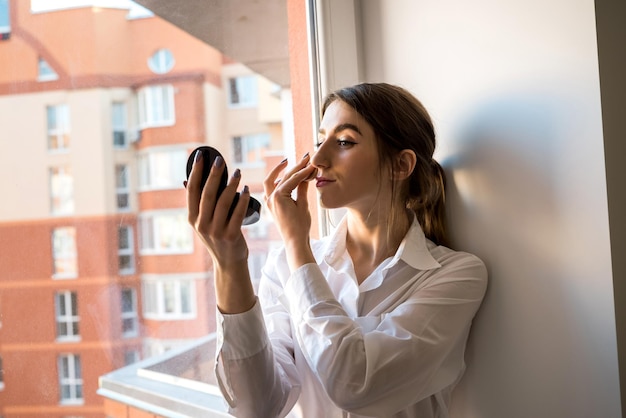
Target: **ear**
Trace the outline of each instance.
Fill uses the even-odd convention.
[[[408,149],[404,149],[397,154],[394,160],[394,166],[393,179],[401,181],[407,179],[412,173],[415,168],[416,164],[416,155],[414,151]]]

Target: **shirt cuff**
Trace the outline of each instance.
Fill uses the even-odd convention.
[[[265,348],[269,342],[260,304],[258,300],[250,310],[237,314],[223,314],[217,310],[217,352],[221,354],[222,358],[226,360],[235,360],[249,358],[256,354]]]
[[[314,263],[310,263],[302,266],[293,272],[284,287],[284,293],[285,299],[282,300],[283,304],[288,308],[293,318],[298,320],[302,319],[311,307],[319,303],[334,300],[335,297],[318,265]]]

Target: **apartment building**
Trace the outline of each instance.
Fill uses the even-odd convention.
[[[72,8],[34,10],[26,0],[0,0],[0,299],[0,415],[4,417],[103,417],[105,400],[96,394],[98,377],[120,367],[199,339],[215,330],[211,260],[187,223],[183,183],[187,156],[196,147],[207,143],[223,151],[231,170],[239,166],[253,193],[259,193],[268,161],[282,156],[283,116],[280,87],[175,26],[145,11],[137,13],[124,7],[98,7],[87,4]],[[252,271],[257,271],[276,235],[266,215],[246,232],[250,243]]]

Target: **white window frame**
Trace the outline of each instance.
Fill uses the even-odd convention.
[[[116,207],[118,211],[122,212],[126,212],[130,211],[130,183],[129,166],[126,164],[116,164],[115,169],[116,193]],[[119,203],[125,200],[125,206]]]
[[[59,388],[60,404],[65,405],[82,405],[84,402],[84,391],[82,375],[82,371],[80,355],[74,354],[63,354],[58,356],[58,368]],[[66,385],[69,389],[69,396],[65,398],[63,388]],[[65,375],[63,365],[65,359],[67,362],[67,375]]]
[[[256,75],[251,74],[227,78],[227,101],[229,108],[250,108],[258,106],[258,80]]]
[[[121,149],[128,148],[129,144],[128,115],[127,103],[119,101],[114,101],[111,105],[111,112],[112,134],[113,144],[114,148]],[[118,134],[122,139],[121,143],[117,143],[116,138],[117,140]]]
[[[193,241],[193,232],[188,223],[187,216],[187,211],[184,209],[170,209],[166,210],[147,211],[139,214],[140,244],[140,255],[147,255],[191,254],[194,248]],[[157,244],[164,239],[166,235],[171,235],[174,234],[180,234],[175,238],[182,245],[176,245],[168,247],[162,247]],[[169,230],[162,230],[168,228],[168,226],[154,221],[160,217],[168,217],[174,220],[174,224],[169,226]]]
[[[271,138],[269,133],[256,133],[258,134],[239,135],[231,137],[232,160],[237,166],[244,167],[265,167],[264,154],[270,151],[271,143]],[[246,157],[251,154],[254,154],[254,159],[249,161]],[[238,152],[237,148],[240,148]]]
[[[146,150],[139,155],[138,168],[139,166],[139,191],[163,190],[180,189],[185,178],[184,168],[188,157],[187,148],[157,147]]]
[[[121,313],[121,317],[122,337],[127,338],[135,337],[138,335],[139,325],[139,319],[137,305],[137,293],[135,289],[131,288],[123,288],[120,293]],[[125,293],[130,292],[130,310],[125,310]],[[133,325],[127,330],[125,324],[128,323]]]
[[[120,225],[118,228],[118,271],[120,275],[126,275],[135,273],[134,241],[134,234],[133,227],[129,225]],[[122,232],[127,234],[127,247],[122,247],[121,236]],[[122,267],[123,263],[121,261],[123,257],[128,257],[130,261],[129,263],[129,267],[125,268]]]
[[[155,127],[173,126],[175,123],[175,113],[174,86],[167,84],[162,85],[153,85],[142,87],[138,92],[139,120],[139,125],[140,129]]]
[[[53,229],[51,239],[52,245],[53,272],[52,277],[55,279],[72,279],[78,277],[78,256],[76,242],[76,231],[75,227],[58,227]],[[71,268],[58,268],[62,265],[67,266],[71,266]]]
[[[65,104],[59,104],[55,105],[50,105],[46,107],[46,122],[47,136],[48,150],[55,153],[68,152],[70,147],[71,140],[70,135],[71,128],[69,107]],[[50,115],[55,114],[55,119],[56,125],[52,127]],[[56,145],[53,146],[54,142],[51,138],[56,138]]]
[[[80,333],[80,317],[78,313],[78,297],[77,292],[71,291],[61,291],[55,293],[55,311],[56,333],[56,341],[61,342],[75,342],[81,340]],[[62,324],[65,325],[66,330],[66,334],[60,334],[58,326]],[[65,308],[65,312],[61,312],[61,302]],[[76,325],[76,330],[74,333],[74,325]]]
[[[159,277],[142,277],[142,297],[143,315],[145,319],[170,321],[171,320],[186,320],[197,318],[196,296],[196,281],[192,278],[181,278],[180,276],[166,275]],[[185,286],[188,290],[188,311],[183,311],[183,293]],[[168,296],[173,305],[168,308],[167,303]],[[168,292],[174,292],[168,295]]]
[[[61,165],[59,166],[54,166],[49,168],[50,188],[50,213],[56,216],[73,215],[75,210],[74,195],[74,182],[70,166]]]

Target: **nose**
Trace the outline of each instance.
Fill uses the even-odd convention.
[[[328,167],[329,162],[328,160],[328,156],[326,152],[325,144],[330,141],[324,141],[313,153],[310,160],[310,164],[317,168],[324,168]]]

